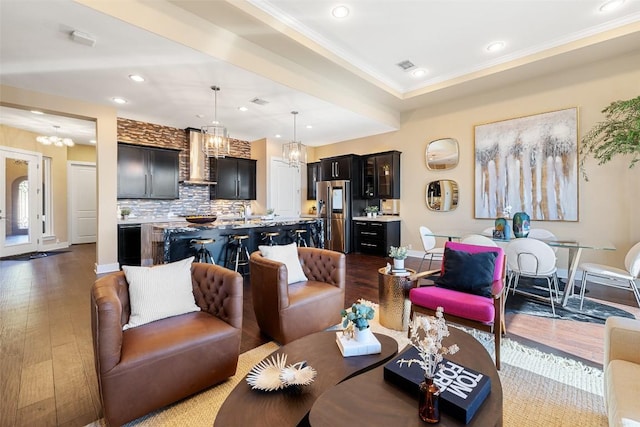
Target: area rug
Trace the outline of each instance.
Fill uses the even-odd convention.
[[[615,316],[630,318],[636,318],[633,314],[624,310],[586,298],[584,300],[583,309],[580,311],[580,298],[578,294],[580,288],[577,288],[575,295],[569,297],[567,306],[563,307],[559,302],[554,304],[555,310],[556,318],[561,319],[604,324],[608,317]],[[543,286],[532,283],[518,286],[518,289],[529,292],[544,298],[544,300],[517,293],[514,294],[510,293],[507,297],[505,308],[506,313],[515,313],[526,314],[535,316],[552,318],[553,315],[548,297],[548,291],[545,280]],[[563,285],[560,286],[562,292]]]
[[[541,352],[508,339],[503,339],[501,352],[502,366],[500,374],[503,390],[504,425],[517,427],[536,426],[563,426],[599,427],[607,424],[603,400],[602,371],[585,365],[577,361]],[[217,412],[227,396],[255,364],[278,348],[277,344],[270,342],[241,355],[236,375],[224,383],[170,406],[129,423],[128,426],[212,426]],[[377,321],[377,315],[372,324],[373,331],[395,337],[401,350],[408,342],[405,332],[395,331],[382,327]],[[472,333],[493,356],[493,343],[491,334],[474,331]],[[102,419],[89,425],[94,427],[106,425]]]

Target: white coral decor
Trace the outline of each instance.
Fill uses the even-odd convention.
[[[438,306],[435,316],[422,316],[415,314],[409,325],[411,345],[417,349],[421,359],[402,359],[397,362],[400,366],[406,363],[408,367],[413,363],[419,364],[422,368],[426,378],[433,378],[437,372],[445,354],[454,354],[459,350],[458,346],[454,344],[448,347],[442,346],[442,338],[449,336],[449,331],[443,316],[443,308]]]

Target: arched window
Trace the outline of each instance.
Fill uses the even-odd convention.
[[[24,179],[18,183],[17,188],[17,223],[18,229],[24,230],[29,228],[29,184],[28,179]]]

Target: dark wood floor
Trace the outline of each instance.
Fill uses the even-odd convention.
[[[96,278],[93,270],[95,262],[95,245],[76,245],[61,253],[27,261],[0,260],[0,426],[84,426],[100,417],[100,406],[92,349],[89,309],[89,288]],[[563,352],[596,365],[602,364],[603,326],[585,323],[520,315],[508,315],[507,320],[508,337],[523,341],[547,351]],[[349,305],[360,298],[378,302],[378,285],[377,270],[386,264],[386,259],[350,253],[347,257],[347,289],[345,305]],[[250,288],[246,279],[242,345],[243,352],[270,340],[262,335],[257,326],[251,304]],[[590,295],[616,304],[640,317],[640,310],[636,307],[631,293],[593,285]],[[416,268],[420,260],[409,258],[405,264],[410,268]]]

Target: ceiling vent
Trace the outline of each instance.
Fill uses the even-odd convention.
[[[250,102],[259,105],[267,105],[269,102],[263,99],[257,98],[258,97],[251,99]]]
[[[399,67],[404,71],[406,71],[411,69],[415,67],[415,64],[408,60],[405,60],[395,64]]]

